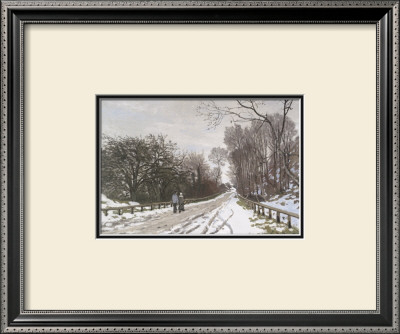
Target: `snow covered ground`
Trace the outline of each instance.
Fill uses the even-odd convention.
[[[271,197],[269,201],[261,202],[264,204],[286,211],[294,213],[299,214],[300,212],[299,190],[297,189],[292,190],[286,194],[280,196],[278,195]],[[292,217],[291,222],[293,226],[299,227],[299,219]],[[281,213],[281,221],[287,223],[287,216]],[[276,220],[276,212],[272,211],[272,217]]]
[[[237,204],[238,199],[235,193],[231,193],[228,200],[220,207],[206,213],[206,214],[178,225],[165,233],[170,234],[213,234],[217,235],[230,234],[241,235],[258,234],[262,234],[265,232],[258,227],[254,226],[250,219],[253,217],[253,212],[249,210],[246,210]]]
[[[283,223],[278,224],[274,219],[269,219],[257,215],[245,205],[245,203],[238,199],[236,192],[234,190],[207,201],[189,204],[185,206],[185,211],[175,215],[170,208],[156,209],[151,211],[137,212],[133,214],[129,213],[124,213],[120,216],[110,211],[108,216],[102,215],[102,233],[109,234],[147,234],[201,235],[205,234],[220,235],[243,235],[266,234],[298,234],[299,230],[295,228],[288,229],[287,225]],[[109,206],[118,206],[116,205],[106,205]],[[292,199],[285,199],[288,201]],[[287,207],[285,209],[289,211]]]
[[[102,213],[101,220],[101,224],[104,225],[109,224],[106,226],[111,226],[122,219],[127,219],[129,214],[125,214],[121,216],[120,216],[116,214],[112,212],[114,211],[109,211],[109,214],[106,216],[103,211]],[[124,203],[111,200],[106,195],[102,194],[101,197],[101,208],[114,207],[121,207],[129,205],[133,205],[140,204],[137,202],[132,202],[134,201]],[[134,215],[130,215],[131,218]]]
[[[109,199],[106,195],[102,194],[101,197],[101,206],[102,208],[111,207],[120,207],[130,205],[134,205],[139,204],[138,202],[134,202],[132,201],[124,203],[119,202]]]
[[[103,226],[109,227],[113,225],[113,223],[126,220],[133,219],[140,221],[148,220],[153,217],[157,217],[164,213],[170,213],[172,209],[170,206],[166,208],[157,209],[149,210],[148,208],[143,211],[138,211],[133,214],[124,211],[122,215],[118,215],[116,211],[110,210],[107,216],[102,211],[102,215],[101,222]],[[111,207],[121,207],[129,205],[136,205],[140,203],[134,202],[124,203],[113,201],[109,199],[102,193],[102,208]],[[224,195],[222,194],[217,197],[209,200],[185,205],[185,208],[195,207],[201,204],[205,203],[209,203],[221,198]],[[107,227],[102,229],[107,230]]]

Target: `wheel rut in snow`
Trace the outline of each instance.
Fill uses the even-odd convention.
[[[227,219],[223,220],[223,222],[216,230],[211,233],[211,234],[215,234],[219,232],[224,226],[227,226],[229,229],[231,234],[233,234],[233,230],[232,228],[227,222],[230,220],[234,213],[234,212],[231,208],[231,213],[229,217]]]
[[[214,222],[217,217],[221,220],[223,220],[220,215],[221,211],[225,209],[225,208],[228,204],[231,198],[231,196],[230,195],[229,200],[226,201],[223,206],[221,206],[211,218],[208,222],[205,227],[201,233],[202,234],[206,234],[212,226]],[[214,234],[213,233],[209,233],[212,234]],[[213,232],[215,233],[217,232]]]
[[[226,193],[221,196],[213,200],[186,205],[184,211],[180,213],[174,213],[170,210],[143,217],[139,215],[130,219],[124,220],[124,227],[111,231],[105,231],[104,234],[144,234],[149,235],[154,234],[164,234],[173,232],[173,234],[182,233],[190,233],[190,230],[194,231],[195,229],[200,227],[194,221],[202,217],[207,217],[210,213],[218,208],[217,215],[223,207],[225,207],[233,195],[232,193]],[[211,218],[208,223],[211,224],[215,218]],[[193,222],[194,226],[190,227]],[[174,229],[178,229],[175,233]]]

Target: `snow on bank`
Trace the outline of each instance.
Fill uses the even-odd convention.
[[[282,214],[282,222],[278,223],[274,220],[259,216],[246,206],[245,202],[239,199],[235,191],[230,191],[210,200],[185,205],[185,212],[188,213],[184,220],[177,220],[176,223],[167,229],[156,233],[180,235],[246,235],[275,235],[284,233],[299,234],[298,228],[290,228],[284,223],[284,219]],[[172,215],[172,207],[143,211],[136,211],[132,214],[126,212],[121,215],[116,214],[116,212],[110,211],[108,216],[102,215],[102,231],[110,233],[125,233],[126,229],[130,227],[137,227],[138,225],[149,226],[155,222],[162,222],[164,218],[168,221]],[[203,204],[212,203],[220,199],[223,198],[220,202],[208,206]],[[277,206],[272,198],[269,204]],[[293,200],[294,205],[294,199],[287,198],[286,201]]]
[[[102,208],[111,207],[120,207],[130,205],[136,205],[140,203],[132,201],[124,203],[123,203],[111,200],[106,195],[102,194],[101,197],[101,206]]]
[[[194,216],[190,218],[185,222],[175,226],[170,230],[165,233],[170,234],[181,234],[200,235],[204,234],[221,235],[252,235],[269,234],[273,235],[286,234],[297,234],[300,232],[295,228],[288,228],[286,224],[282,223],[278,223],[274,220],[260,217],[251,210],[244,207],[244,203],[240,203],[236,193],[232,193],[228,201],[220,207],[209,212],[199,217]]]
[[[299,191],[298,189],[294,189],[283,195],[276,195],[271,197],[269,201],[261,202],[262,203],[273,207],[279,209],[297,214],[300,214],[300,210]],[[293,226],[299,227],[299,219],[291,217],[291,222]],[[281,213],[281,221],[287,223],[287,216]],[[272,210],[272,217],[276,220],[276,212]]]
[[[149,210],[148,208],[143,211],[135,211],[134,214],[127,212],[123,212],[120,216],[116,211],[110,210],[107,216],[102,212],[101,220],[101,224],[106,227],[101,228],[105,231],[110,231],[114,229],[114,225],[119,222],[123,223],[126,220],[135,218],[135,222],[140,222],[148,219],[153,216],[157,216],[163,213],[171,212],[172,208],[168,207],[166,208],[157,209]],[[102,208],[111,207],[121,207],[129,205],[133,205],[140,204],[136,202],[122,203],[110,200],[106,196],[102,194]],[[198,205],[212,202],[224,196],[224,194],[222,194],[210,200],[187,204],[186,203],[185,208],[195,207]]]
[[[104,231],[114,229],[109,226],[111,226],[122,219],[128,219],[133,217],[133,215],[129,213],[125,213],[121,216],[120,216],[116,214],[113,211],[109,210],[107,217],[102,211],[101,214],[101,224],[107,226],[102,228]],[[121,207],[129,205],[135,205],[139,204],[138,202],[134,202],[132,201],[125,203],[114,201],[108,198],[106,195],[102,194],[101,197],[101,208],[103,209],[109,207]]]
[[[181,234],[200,235],[204,234],[221,235],[231,234],[238,235],[261,234],[265,232],[263,230],[253,225],[250,220],[252,213],[250,210],[245,210],[237,204],[238,200],[236,194],[232,192],[228,200],[221,206],[198,217],[194,216],[190,217],[184,222],[175,226],[170,230],[165,233],[170,234]]]

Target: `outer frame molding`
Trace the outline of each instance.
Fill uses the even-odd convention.
[[[1,332],[146,332],[191,333],[300,332],[399,333],[399,112],[399,0],[361,1],[139,1],[22,1],[1,1],[1,271]],[[26,311],[23,306],[23,157],[23,113],[24,107],[23,38],[24,24],[29,23],[110,23],[143,23],[235,23],[239,24],[264,23],[308,23],[374,23],[377,27],[377,117],[378,131],[377,136],[378,214],[378,308],[374,311],[244,311],[84,311]]]

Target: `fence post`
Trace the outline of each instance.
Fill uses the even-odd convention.
[[[153,205],[151,203],[150,207],[150,210],[153,210]]]
[[[122,210],[120,209],[118,209],[118,214],[121,215],[122,214]]]
[[[288,215],[288,227],[291,228],[292,227],[291,224],[291,217],[292,216]]]
[[[158,206],[159,210],[161,208],[161,204],[159,204]]]
[[[257,205],[253,203],[253,210],[255,214],[257,210]]]
[[[105,210],[105,216],[108,216],[108,210]]]
[[[134,212],[134,207],[131,207],[131,214],[135,213]]]
[[[141,211],[143,211],[143,206],[141,206]]]
[[[280,223],[280,212],[278,211],[276,211],[277,218],[277,222]]]
[[[262,216],[265,216],[265,209],[266,208],[262,207]]]
[[[268,215],[271,220],[272,218],[272,212],[270,208],[268,209],[269,211],[269,215]]]

